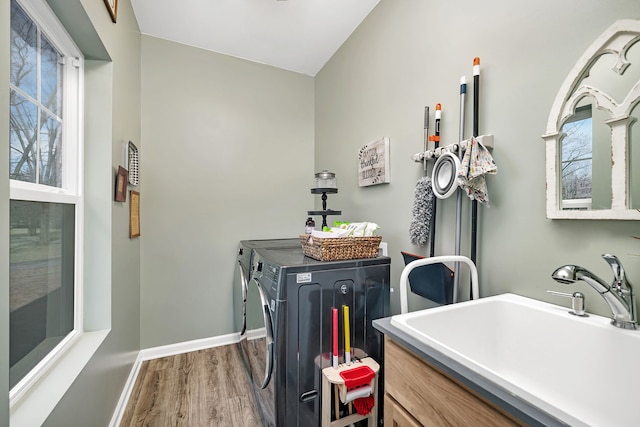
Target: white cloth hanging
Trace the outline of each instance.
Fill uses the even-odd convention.
[[[472,200],[477,200],[478,202],[489,206],[489,199],[485,176],[487,174],[493,174],[497,173],[497,167],[494,160],[486,147],[475,138],[471,138],[463,158],[458,175],[458,182],[460,186]]]

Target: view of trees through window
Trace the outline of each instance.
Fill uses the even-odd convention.
[[[77,168],[63,164],[63,82],[65,57],[54,46],[41,27],[16,0],[11,0],[10,122],[10,167],[9,176],[12,192],[10,203],[10,312],[9,316],[10,328],[10,385],[12,389],[57,347],[75,328],[75,316],[76,212],[78,202],[60,198],[59,194],[76,196],[65,185],[63,171],[77,174]],[[21,189],[20,198],[14,198],[15,188]],[[60,189],[52,193],[51,186]]]
[[[592,196],[592,127],[591,106],[587,105],[576,109],[576,114],[563,125],[562,131],[565,135],[561,142],[562,200],[583,199],[590,199]]]
[[[11,96],[10,103],[11,107],[10,124],[11,138],[10,165],[10,178],[13,179],[57,187],[61,186],[62,155],[61,150],[62,92],[62,64],[63,58],[21,8],[14,4],[11,10]]]

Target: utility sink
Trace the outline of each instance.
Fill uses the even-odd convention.
[[[624,330],[612,326],[609,318],[590,314],[588,318],[571,315],[568,308],[508,293],[471,301],[392,316],[390,323],[422,343],[440,352],[512,393],[571,426],[637,426],[640,420],[640,331]]]

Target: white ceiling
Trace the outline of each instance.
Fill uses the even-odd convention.
[[[142,34],[165,39],[304,74],[315,76],[325,64],[376,5],[380,0],[161,0],[131,0]]]

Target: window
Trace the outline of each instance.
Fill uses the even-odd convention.
[[[566,121],[561,130],[565,135],[561,142],[562,200],[562,209],[569,209],[578,210],[591,209],[592,191],[592,164],[593,160],[592,139],[592,113],[591,104],[576,108],[574,115]]]
[[[82,86],[83,64],[82,55],[44,0],[11,0],[10,140],[10,319],[10,385],[12,402],[60,355],[82,330],[82,258],[82,228],[83,210],[82,187]]]

